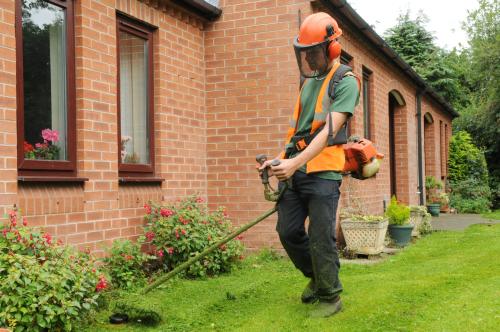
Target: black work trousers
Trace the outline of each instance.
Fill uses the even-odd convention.
[[[313,279],[318,297],[326,300],[335,298],[342,290],[342,285],[338,277],[340,265],[336,244],[335,232],[336,212],[340,195],[340,188],[341,181],[323,179],[316,176],[310,175],[297,171],[289,181],[289,188],[285,191],[278,204],[278,221],[276,229],[279,235],[282,244],[293,263],[305,276]],[[307,234],[305,230],[305,220],[309,216],[309,224]]]

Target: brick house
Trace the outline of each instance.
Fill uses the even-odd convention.
[[[299,87],[299,76],[291,44],[301,20],[313,11],[326,10],[337,19],[344,32],[342,62],[350,64],[363,83],[361,102],[350,125],[350,133],[368,136],[386,156],[381,171],[375,178],[361,182],[345,177],[341,205],[349,205],[354,198],[361,200],[369,212],[380,213],[392,193],[408,204],[424,204],[422,182],[426,174],[446,179],[446,165],[452,118],[457,115],[368,25],[344,0],[305,1],[267,0],[260,1],[140,0],[0,0],[0,213],[18,205],[31,225],[41,226],[66,242],[100,251],[102,243],[116,238],[133,236],[141,233],[143,206],[148,200],[171,201],[189,194],[199,194],[207,200],[210,207],[224,205],[237,225],[246,222],[272,206],[263,199],[261,184],[254,169],[256,153],[276,155],[282,146],[288,121]],[[248,232],[246,242],[249,247],[280,246],[273,228],[275,219],[271,218]]]

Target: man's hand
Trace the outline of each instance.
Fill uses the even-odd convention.
[[[257,167],[259,174],[262,174],[265,170],[267,167],[268,177],[272,177],[274,175],[272,170],[271,167],[272,160],[266,160],[262,165],[258,166]]]
[[[285,181],[291,177],[300,166],[295,158],[291,158],[293,159],[280,159],[280,165],[276,166],[271,166],[272,173],[281,181]]]

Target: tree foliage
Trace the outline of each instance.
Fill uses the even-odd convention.
[[[491,198],[491,192],[488,186],[488,171],[484,153],[473,144],[470,134],[464,131],[460,131],[453,135],[450,141],[449,172],[449,180],[452,191],[451,198],[451,205],[459,210],[459,212],[470,213],[483,213],[489,210]]]
[[[421,13],[413,20],[410,16],[410,12],[408,11],[398,17],[398,23],[393,27],[386,31],[384,35],[386,41],[418,74],[446,100],[452,104],[457,109],[462,107],[465,103],[463,89],[459,75],[463,72],[463,68],[456,68],[462,66],[458,54],[455,50],[449,52],[438,47],[434,44],[434,37],[432,33],[426,30],[425,25],[428,20],[425,15]]]
[[[500,207],[500,139],[500,83],[500,16],[500,0],[478,0],[478,9],[470,12],[463,27],[468,36],[468,44],[464,49],[447,51],[436,46],[431,32],[425,29],[426,17],[420,13],[416,19],[411,19],[409,11],[400,15],[397,25],[385,32],[385,38],[388,43],[407,63],[460,113],[460,117],[454,120],[453,125],[454,132],[463,130],[471,134],[471,142],[484,151],[489,172],[489,185],[493,194],[494,208]]]
[[[469,48],[466,52],[470,62],[465,78],[470,87],[470,91],[467,96],[469,100],[469,105],[461,111],[461,116],[454,123],[454,130],[465,130],[470,133],[475,143],[484,149],[490,175],[490,187],[493,193],[493,202],[496,209],[500,204],[500,83],[500,36],[500,0],[479,0],[479,9],[470,12],[464,27],[469,37]]]

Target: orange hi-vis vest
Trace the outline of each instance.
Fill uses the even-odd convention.
[[[306,168],[307,174],[316,172],[327,171],[343,171],[345,160],[344,150],[342,145],[332,145],[324,148],[320,153],[307,163]],[[341,63],[336,63],[327,75],[322,85],[316,102],[314,119],[311,126],[310,135],[325,125],[331,103],[328,95],[325,97],[330,82],[335,72],[339,67]],[[287,133],[286,144],[290,143],[291,139],[296,133],[301,112],[301,99],[302,89],[301,89],[294,108],[293,119]],[[284,151],[280,157],[284,159]],[[304,84],[302,88],[306,85]]]

